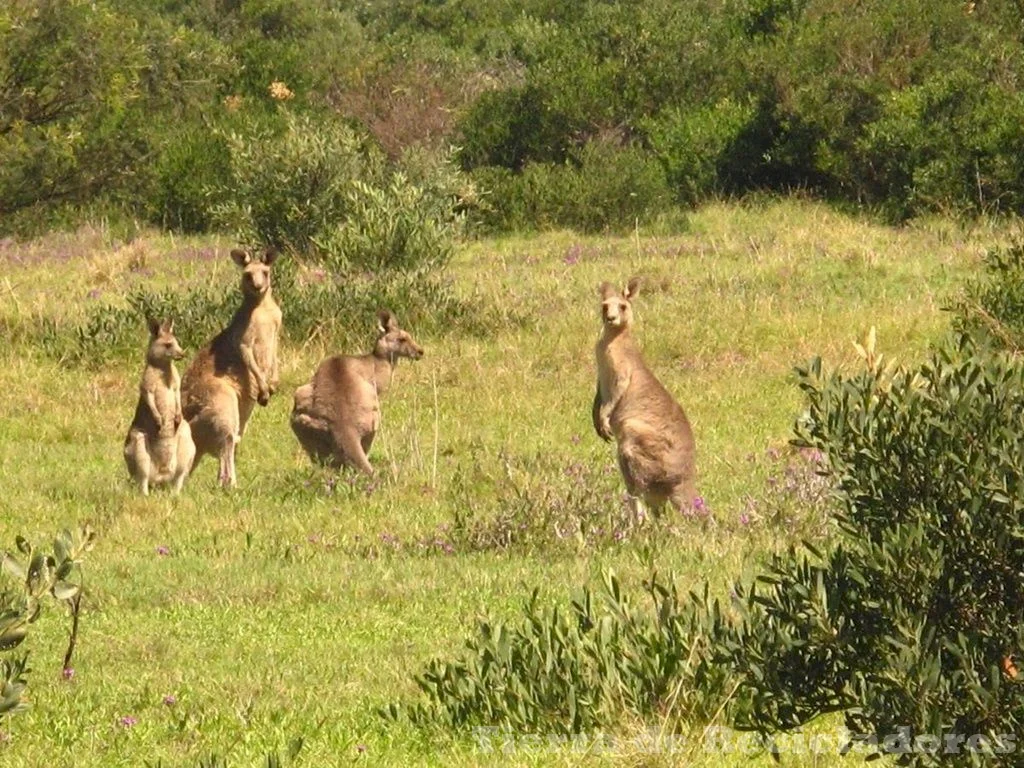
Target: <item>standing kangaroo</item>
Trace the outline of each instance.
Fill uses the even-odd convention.
[[[372,353],[360,356],[333,356],[324,360],[317,369],[310,383],[299,387],[295,392],[291,426],[303,448],[314,461],[324,462],[334,467],[353,466],[370,475],[374,472],[367,456],[381,421],[379,397],[388,389],[399,358],[404,357],[416,360],[423,356],[423,351],[406,331],[400,328],[391,311],[383,310],[379,315],[378,337]]]
[[[631,303],[638,293],[639,279],[634,277],[620,295],[607,281],[599,287],[603,333],[596,346],[598,381],[592,412],[595,431],[605,441],[616,440],[619,466],[630,495],[637,506],[641,497],[657,512],[668,500],[678,511],[690,507],[696,498],[695,481],[695,445],[691,426],[682,408],[648,368],[631,333],[633,318]]]
[[[183,351],[173,333],[173,323],[149,319],[150,341],[146,356],[146,364],[141,379],[139,397],[133,420],[125,440],[123,452],[128,471],[139,487],[143,495],[148,495],[150,484],[173,483],[173,493],[179,493],[192,466],[196,451],[189,424],[183,420],[181,396],[181,379],[172,361],[183,358]]]
[[[278,343],[282,314],[272,295],[270,269],[276,258],[274,251],[266,251],[261,258],[254,258],[244,250],[231,250],[231,257],[242,270],[241,288],[243,300],[227,327],[199,352],[186,372],[183,382],[184,414],[191,427],[197,451],[196,463],[205,454],[219,455],[219,483],[225,487],[233,487],[236,483],[235,448],[240,441],[255,403],[265,406],[279,384]]]

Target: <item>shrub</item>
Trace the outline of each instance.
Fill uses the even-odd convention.
[[[575,128],[568,117],[546,104],[544,94],[536,87],[522,86],[499,91],[486,91],[477,99],[459,125],[462,167],[467,170],[483,166],[497,166],[515,170],[521,169],[528,163],[560,163],[565,161],[572,146],[571,136]]]
[[[940,753],[944,765],[988,765],[1022,729],[1020,688],[1013,659],[1024,643],[1024,595],[1019,588],[1024,556],[1019,544],[1024,496],[1024,440],[1017,426],[1024,401],[1024,365],[1015,359],[983,352],[966,336],[940,349],[919,369],[885,368],[869,349],[867,370],[851,376],[823,375],[819,360],[799,373],[810,407],[797,426],[798,442],[825,452],[844,504],[837,516],[842,541],[831,551],[778,557],[744,601],[749,615],[739,635],[722,644],[722,657],[742,678],[733,714],[738,726],[770,733],[794,729],[827,712],[843,712],[848,729],[881,745],[893,737],[944,739],[951,732],[987,742],[981,752],[963,748],[956,754]],[[899,756],[908,765],[929,765],[936,757],[920,751]]]
[[[970,333],[976,338],[985,339],[998,346],[1018,353],[1024,346],[1024,241],[1017,241],[1004,248],[994,248],[986,254],[983,273],[969,280],[961,295],[954,300],[952,308],[955,313],[954,324],[957,329]]]
[[[184,232],[206,232],[213,223],[212,211],[217,205],[217,191],[227,189],[231,183],[231,156],[226,138],[222,133],[188,127],[167,137],[165,145],[156,158],[154,172],[154,186],[148,201],[150,219],[164,228]]]
[[[482,169],[474,174],[474,180],[486,191],[489,208],[481,213],[484,228],[499,231],[569,227],[584,232],[632,229],[638,220],[645,221],[668,207],[672,197],[662,168],[656,159],[636,147],[619,147],[607,142],[593,140],[576,153],[573,161],[560,165],[533,163],[527,165],[519,175],[501,169]]]
[[[175,320],[177,337],[185,349],[195,352],[227,323],[240,302],[236,285],[219,288],[196,288],[185,292],[136,290],[128,296],[126,306],[96,306],[81,323],[67,323],[45,318],[36,332],[39,346],[51,357],[65,363],[98,367],[114,359],[142,358],[146,343],[145,322],[146,317],[171,318]]]
[[[308,116],[298,116],[287,113],[283,132],[260,127],[255,134],[233,132],[226,137],[230,154],[231,188],[217,191],[224,201],[213,209],[213,220],[221,227],[236,232],[243,242],[260,243],[300,253],[309,251],[317,238],[321,238],[348,215],[353,182],[375,184],[382,177],[384,157],[352,129],[337,121],[320,121]]]
[[[410,183],[403,173],[394,173],[386,184],[376,186],[357,180],[352,182],[346,198],[348,213],[347,218],[313,240],[315,247],[324,257],[325,264],[341,275],[361,271],[379,275],[388,272],[427,272],[447,264],[453,252],[455,227],[450,212],[439,212],[428,191]]]
[[[93,546],[95,534],[88,525],[77,531],[64,530],[55,537],[51,553],[36,550],[23,536],[16,537],[17,555],[5,551],[0,559],[3,574],[14,581],[12,589],[6,585],[0,590],[0,653],[16,649],[25,641],[30,627],[41,615],[42,601],[49,597],[68,606],[72,619],[67,648],[63,660],[63,670],[69,670],[77,639],[82,592],[81,575],[82,558]],[[27,684],[27,654],[17,659],[0,659],[0,716],[18,712],[29,706],[23,695]]]
[[[715,104],[689,112],[674,107],[647,126],[653,151],[664,165],[668,181],[680,200],[687,203],[695,203],[715,192],[724,191],[722,183],[727,165],[741,163],[753,164],[753,159],[748,157],[734,158],[742,146],[742,139],[755,117],[755,110],[753,106],[725,98]]]
[[[524,621],[513,626],[484,620],[460,659],[452,662],[433,660],[415,680],[426,699],[412,706],[390,705],[381,713],[390,718],[406,716],[418,724],[439,723],[446,727],[503,725],[523,734],[577,734],[614,721],[623,714],[650,714],[669,704],[679,718],[708,721],[724,701],[727,672],[708,664],[707,626],[718,626],[723,621],[717,607],[707,615],[680,600],[675,587],[654,575],[643,585],[651,606],[647,609],[635,607],[612,573],[606,573],[598,595],[584,588],[565,613],[540,607],[536,589],[524,609]]]

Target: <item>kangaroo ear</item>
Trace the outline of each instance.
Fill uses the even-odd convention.
[[[161,331],[168,334],[173,334],[174,320],[172,319],[168,319],[163,321],[160,327]]]
[[[147,326],[151,336],[156,337],[159,333],[161,328],[161,324],[156,318],[152,317],[147,317]]]
[[[263,263],[268,266],[272,265],[277,260],[279,253],[274,247],[267,247],[264,251],[262,258]]]
[[[611,283],[605,281],[600,284],[598,291],[600,298],[604,300],[615,294],[615,290]]]
[[[252,260],[248,252],[240,249],[233,249],[230,254],[235,263],[242,268],[246,267]]]
[[[634,276],[628,283],[624,293],[624,297],[631,300],[637,296],[641,285],[641,278],[638,276]]]
[[[380,311],[378,317],[379,317],[378,330],[381,335],[398,328],[398,323],[393,313],[386,309]]]

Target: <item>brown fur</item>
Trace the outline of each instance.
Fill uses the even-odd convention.
[[[638,294],[639,280],[634,278],[620,295],[608,282],[600,286],[603,333],[596,346],[598,380],[592,413],[595,429],[604,440],[616,439],[619,465],[629,493],[635,499],[641,498],[657,510],[668,500],[679,511],[692,505],[696,497],[695,443],[690,423],[681,407],[646,365],[631,333],[633,319],[631,301]]]
[[[380,425],[380,397],[388,389],[399,358],[419,359],[424,353],[408,333],[399,327],[394,315],[385,310],[380,313],[379,335],[372,353],[360,356],[333,356],[324,360],[317,369],[310,383],[300,387],[295,391],[291,425],[300,443],[312,459],[335,467],[352,466],[368,474],[374,474],[367,455]]]
[[[183,382],[184,415],[191,425],[197,453],[196,463],[206,454],[219,456],[219,482],[224,486],[234,486],[236,481],[234,454],[255,404],[266,405],[279,384],[278,339],[283,315],[272,294],[270,268],[277,256],[269,250],[260,258],[253,259],[246,251],[232,250],[231,257],[243,269],[241,285],[243,300],[227,327],[199,352],[186,372]]]
[[[150,337],[145,366],[140,384],[140,393],[133,420],[125,440],[123,453],[129,473],[139,486],[143,495],[148,495],[150,485],[172,483],[175,494],[180,491],[194,461],[195,451],[189,424],[183,420],[180,377],[173,363],[184,355],[174,334],[172,321],[161,323],[151,319],[149,323]]]

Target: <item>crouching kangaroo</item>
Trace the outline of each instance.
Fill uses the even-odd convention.
[[[179,493],[194,461],[195,449],[189,425],[183,418],[181,396],[181,380],[173,361],[183,358],[183,351],[173,333],[173,323],[149,319],[150,341],[146,356],[146,363],[141,380],[139,397],[133,420],[125,440],[123,453],[129,474],[138,485],[143,495],[148,495],[150,485],[172,483],[174,493]]]
[[[388,389],[399,358],[420,359],[424,352],[406,331],[400,328],[393,314],[385,310],[379,314],[378,338],[372,353],[360,356],[333,356],[324,360],[317,369],[310,383],[299,387],[295,393],[290,427],[311,459],[335,467],[352,466],[372,476],[374,470],[366,458],[381,421],[379,397]]]
[[[691,507],[696,497],[695,480],[695,445],[691,426],[682,408],[648,368],[631,333],[633,318],[631,303],[638,293],[639,279],[633,278],[621,295],[607,282],[599,286],[603,332],[596,346],[597,386],[592,412],[595,430],[605,441],[616,440],[619,466],[630,495],[637,506],[641,498],[657,512],[667,500],[678,510]]]
[[[242,270],[241,289],[243,302],[227,326],[200,351],[186,372],[183,381],[184,415],[190,424],[197,451],[196,463],[206,454],[219,456],[219,483],[226,488],[236,484],[235,448],[240,441],[255,404],[266,405],[279,384],[278,341],[283,314],[271,293],[271,268],[277,254],[268,250],[258,259],[241,250],[232,250],[231,257]]]

